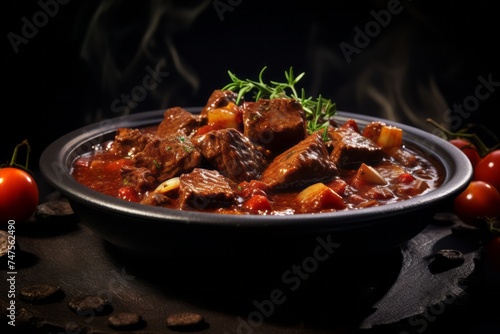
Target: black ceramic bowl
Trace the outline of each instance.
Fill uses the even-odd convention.
[[[341,254],[356,251],[381,251],[397,247],[418,234],[430,223],[434,214],[465,189],[472,176],[472,167],[465,155],[450,143],[427,132],[405,125],[383,120],[404,129],[404,141],[406,145],[417,147],[440,164],[445,174],[444,182],[438,189],[418,197],[397,203],[363,209],[320,214],[303,214],[286,216],[226,215],[174,210],[133,203],[99,193],[78,183],[70,175],[72,163],[78,156],[92,150],[94,145],[113,139],[117,128],[122,127],[136,128],[158,124],[163,118],[163,109],[103,121],[72,132],[60,138],[47,147],[41,156],[40,165],[41,173],[48,183],[69,200],[74,211],[88,227],[116,248],[143,255],[183,259],[226,258],[234,259],[251,258],[278,259],[291,256],[296,257],[312,256],[318,251]],[[352,117],[362,127],[371,121],[380,119],[339,111],[335,118],[341,123]],[[191,108],[190,112],[199,112],[200,108]]]

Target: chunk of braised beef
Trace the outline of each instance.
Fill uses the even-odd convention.
[[[139,167],[124,165],[121,169],[121,174],[124,184],[131,186],[133,186],[136,191],[140,193],[146,191],[155,187],[156,182],[156,178],[153,174],[150,169],[143,167]]]
[[[151,142],[140,152],[132,159],[136,167],[144,167],[150,170],[157,179],[158,182],[162,182],[167,179],[177,176],[183,173],[192,171],[194,168],[199,166],[201,162],[201,156],[187,136],[176,134],[160,139],[156,139]]]
[[[229,90],[214,90],[208,99],[206,104],[203,108],[200,114],[204,119],[207,115],[207,111],[220,108],[227,106],[231,102],[236,104],[237,97],[237,93]]]
[[[243,104],[243,114],[244,134],[253,142],[266,148],[275,156],[304,139],[307,135],[306,120],[304,111],[300,103],[296,99],[282,98],[276,98],[274,99],[261,99],[256,102],[247,102]]]
[[[217,170],[223,175],[236,182],[249,181],[258,178],[267,164],[261,152],[256,148],[252,142],[239,131],[233,128],[225,128],[227,129],[214,130],[202,135],[196,136],[192,138],[193,143],[211,167]]]
[[[314,183],[331,180],[335,176],[339,174],[336,166],[330,158],[327,150],[322,138],[322,132],[317,132],[312,134],[294,146],[285,151],[276,157],[263,172],[260,180],[272,188],[277,189],[298,189],[303,188]]]
[[[186,136],[190,136],[199,128],[200,124],[199,117],[180,107],[174,107],[167,109],[164,113],[164,119],[160,123],[157,129],[157,135],[161,137],[165,137],[176,134],[180,132]]]
[[[173,199],[165,195],[155,192],[148,192],[140,202],[142,204],[154,206],[161,206],[167,204],[173,203]]]
[[[229,183],[222,174],[215,170],[212,170],[200,168],[196,168],[190,173],[180,175],[179,198],[179,205],[181,209],[184,208],[189,207],[201,210],[217,207],[227,206],[233,203],[235,199],[234,193]]]
[[[341,127],[337,128],[330,128],[329,135],[333,148],[330,156],[337,166],[344,168],[357,167],[363,162],[369,164],[381,161],[385,155],[382,149],[370,139],[363,136],[351,127]]]
[[[139,129],[125,128],[118,128],[113,142],[110,148],[110,151],[119,155],[122,156],[126,155],[132,157],[137,153],[143,150],[145,146],[155,138],[153,134],[141,132]]]

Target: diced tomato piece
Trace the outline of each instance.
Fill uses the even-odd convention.
[[[322,195],[318,200],[319,208],[326,209],[330,209],[341,210],[346,208],[346,205],[343,199],[339,194],[332,190],[333,191],[325,191]]]
[[[247,209],[249,211],[253,213],[263,213],[272,211],[272,206],[269,200],[266,196],[262,195],[254,195],[248,200],[243,204],[243,207]]]
[[[350,119],[346,121],[341,127],[346,128],[351,128],[357,132],[358,133],[360,133],[359,127],[357,123],[354,119]]]
[[[345,192],[347,186],[347,182],[341,179],[335,179],[326,185],[338,194],[342,196],[346,193]]]
[[[210,124],[202,126],[197,130],[196,135],[202,135],[214,130],[216,130],[223,129],[219,126],[214,124]]]
[[[139,195],[135,189],[133,187],[129,186],[123,186],[125,187],[121,187],[118,191],[118,197],[125,200],[132,202],[139,202]]]
[[[409,173],[403,173],[398,176],[397,181],[399,183],[410,183],[414,181],[415,180],[414,176]]]

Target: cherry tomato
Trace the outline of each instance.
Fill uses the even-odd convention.
[[[484,250],[485,259],[487,264],[495,271],[500,272],[500,236],[496,236],[485,245]]]
[[[9,220],[13,220],[19,223],[25,222],[27,220],[35,213],[39,199],[39,191],[38,186],[31,174],[20,168],[14,167],[7,167],[3,168],[0,168],[0,225],[7,224]]]
[[[459,138],[455,138],[448,141],[458,148],[467,156],[473,167],[474,169],[478,163],[481,159],[481,157],[476,148],[472,143],[464,139]]]
[[[485,182],[481,181],[472,181],[464,191],[455,198],[454,203],[454,209],[457,216],[465,223],[472,225],[476,225],[488,219],[492,219],[500,216],[500,193],[496,188]]]
[[[483,181],[488,183],[495,187],[500,192],[500,150],[494,150],[482,158],[478,163],[474,171],[474,180]]]

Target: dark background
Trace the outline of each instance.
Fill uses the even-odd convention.
[[[499,134],[497,119],[500,88],[493,86],[488,98],[477,99],[476,92],[481,77],[500,83],[499,52],[500,13],[492,1],[448,1],[400,0],[401,13],[390,15],[390,21],[372,34],[369,41],[347,60],[340,46],[348,44],[355,47],[356,28],[363,30],[375,22],[373,12],[381,14],[393,1],[330,1],[269,1],[233,0],[185,1],[69,1],[43,0],[39,1],[11,1],[3,5],[2,22],[1,76],[3,84],[1,98],[0,161],[7,162],[16,143],[28,138],[32,148],[31,166],[36,167],[41,151],[55,139],[84,125],[111,117],[174,106],[202,106],[212,91],[228,83],[227,69],[241,77],[255,79],[263,66],[268,66],[265,77],[270,80],[282,80],[284,72],[292,65],[296,73],[307,72],[302,84],[309,96],[320,94],[335,101],[339,110],[381,116],[433,131],[424,121],[428,116],[456,130],[470,122],[483,123]],[[166,74],[154,90],[147,90],[137,103],[125,109],[126,103],[112,103],[142,86],[150,68]],[[465,117],[448,110],[465,102],[477,102]],[[26,22],[37,23],[36,31],[17,46],[11,41],[26,34]]]

